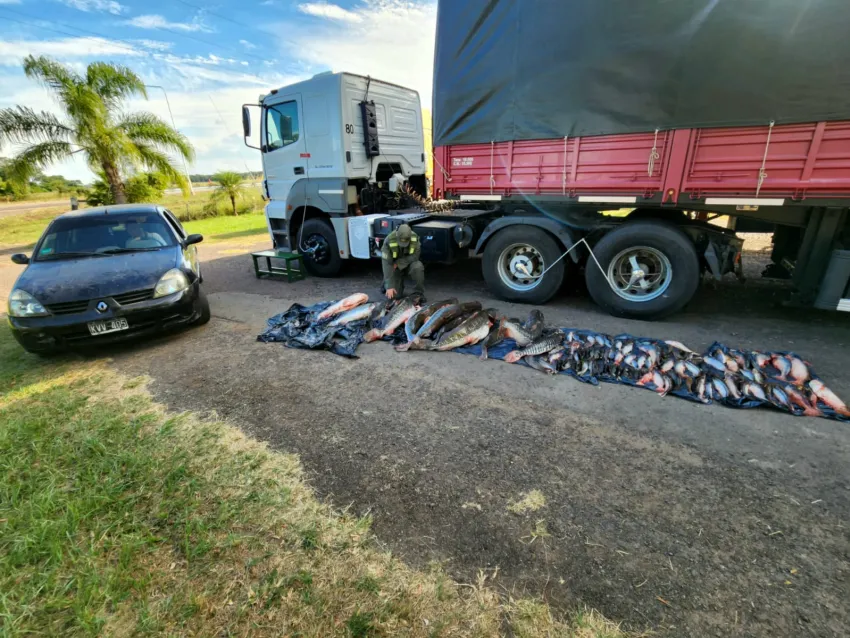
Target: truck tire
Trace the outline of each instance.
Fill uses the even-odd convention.
[[[700,271],[696,250],[691,240],[683,233],[671,225],[656,221],[640,221],[624,224],[608,233],[594,246],[593,251],[606,274],[603,274],[590,257],[585,268],[585,279],[589,293],[596,303],[615,316],[649,320],[659,319],[677,312],[689,302],[698,288]]]
[[[556,240],[543,229],[527,225],[518,225],[505,228],[494,235],[488,242],[484,252],[482,263],[483,276],[491,292],[501,299],[522,303],[541,304],[551,299],[559,290],[564,280],[565,266],[564,260],[556,262],[563,252]],[[552,266],[543,278],[523,277],[528,273],[539,276],[546,268]]]
[[[342,260],[339,255],[338,243],[332,225],[326,221],[321,219],[308,219],[295,237],[298,247],[298,252],[303,255],[303,263],[308,273],[320,277],[334,277],[338,275],[342,266]]]

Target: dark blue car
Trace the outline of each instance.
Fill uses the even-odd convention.
[[[28,265],[18,279],[9,297],[8,320],[15,337],[26,350],[34,353],[47,354],[69,348],[101,344],[154,333],[182,326],[207,323],[210,318],[209,304],[201,289],[201,278],[196,245],[204,238],[199,234],[188,235],[173,214],[158,205],[137,204],[96,208],[63,214],[52,221],[38,242],[31,258],[23,254],[12,255],[12,262]]]

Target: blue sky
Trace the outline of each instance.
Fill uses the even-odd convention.
[[[419,90],[424,106],[430,106],[436,0],[317,0],[221,0],[213,3],[197,0],[0,0],[0,108],[20,104],[39,109],[56,110],[46,91],[24,77],[20,65],[25,54],[48,55],[82,70],[89,61],[102,60],[128,65],[141,75],[145,82],[166,88],[177,127],[193,141],[198,157],[191,171],[205,173],[223,169],[258,170],[259,155],[242,144],[240,110],[242,103],[255,103],[260,94],[327,69],[367,74]],[[168,113],[162,91],[149,88],[149,100],[130,103],[130,110],[149,110],[167,119]],[[92,177],[83,161],[76,160],[57,165],[48,171],[87,181]],[[0,156],[11,156],[15,148],[0,148]]]

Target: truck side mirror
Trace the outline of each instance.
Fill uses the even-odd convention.
[[[243,137],[247,138],[251,136],[251,126],[250,113],[247,106],[243,105],[242,110],[242,115]]]
[[[248,107],[257,107],[260,105],[252,105],[242,104],[242,116],[243,140],[246,146],[253,149],[262,150],[261,147],[255,146],[249,142],[252,132],[250,112]]]

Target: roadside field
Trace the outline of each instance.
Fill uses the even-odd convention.
[[[0,332],[0,544],[0,608],[4,635],[159,634],[163,635],[446,636],[495,636],[509,626],[515,636],[574,636],[582,638],[616,638],[625,635],[593,611],[580,611],[562,625],[541,601],[500,599],[483,573],[469,586],[453,582],[437,567],[417,572],[378,548],[370,533],[370,517],[335,511],[315,498],[296,456],[272,451],[228,424],[187,413],[170,414],[150,399],[144,378],[129,378],[108,367],[106,362],[68,357],[46,363],[22,352],[4,327]]]

